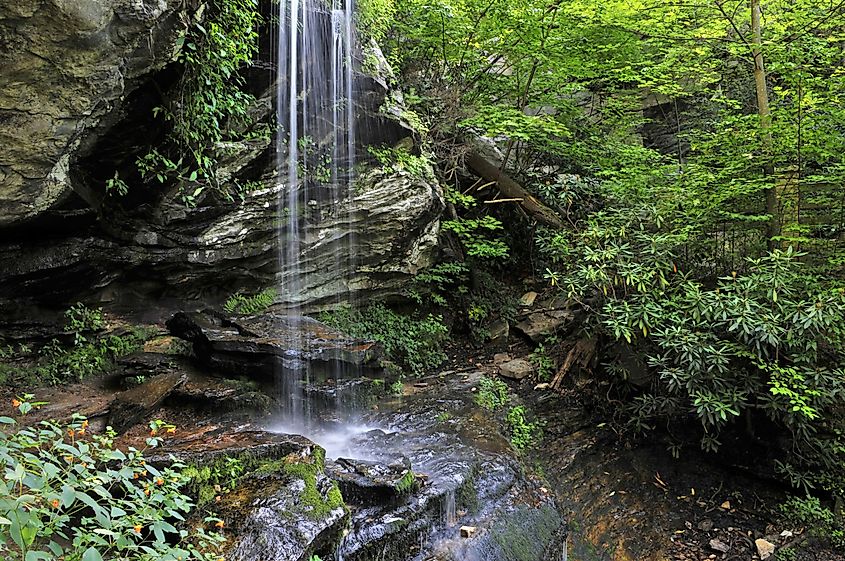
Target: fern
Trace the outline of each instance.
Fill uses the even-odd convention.
[[[269,288],[251,296],[246,296],[240,293],[236,293],[228,298],[223,307],[224,311],[231,314],[251,315],[261,313],[267,310],[273,303],[277,296],[277,292],[275,288]]]

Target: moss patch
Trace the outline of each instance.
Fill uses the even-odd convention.
[[[252,474],[266,476],[281,472],[284,466],[284,460],[256,457],[247,452],[234,456],[221,457],[202,465],[193,464],[186,467],[183,473],[192,479],[185,488],[197,501],[197,506],[202,506],[214,501],[216,496],[233,491],[242,479]]]
[[[282,472],[290,477],[303,480],[304,488],[300,497],[304,514],[314,519],[324,518],[332,511],[339,508],[345,508],[344,500],[336,482],[331,482],[325,498],[318,489],[317,482],[318,476],[322,474],[324,463],[324,453],[320,458],[315,454],[313,462],[304,461],[300,458],[295,458],[283,460]]]
[[[414,488],[416,480],[415,475],[412,470],[408,470],[394,485],[395,490],[400,494],[405,494],[411,492]]]

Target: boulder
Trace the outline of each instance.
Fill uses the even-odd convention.
[[[486,328],[488,332],[488,341],[493,344],[506,344],[510,330],[510,326],[508,321],[504,319],[496,319],[487,325]]]
[[[76,190],[84,196],[84,188],[73,176],[75,160],[119,113],[127,95],[144,79],[174,60],[175,42],[190,20],[182,0],[74,0],[17,0],[0,5],[0,116],[0,227],[24,221],[56,206]]]
[[[535,291],[529,291],[522,295],[519,301],[520,306],[527,307],[532,307],[538,295]]]
[[[445,205],[441,189],[432,173],[420,175],[400,170],[376,168],[361,174],[356,180],[356,193],[350,198],[318,205],[313,210],[314,220],[305,224],[304,245],[300,251],[301,259],[296,266],[285,265],[276,277],[275,285],[283,287],[278,302],[287,308],[303,308],[309,311],[336,306],[339,301],[346,302],[399,293],[402,286],[416,274],[434,262],[440,224],[439,217]],[[295,294],[284,291],[285,286],[297,286]],[[279,243],[289,243],[283,234]]]
[[[534,365],[524,359],[515,359],[499,364],[499,372],[501,376],[515,380],[521,380],[528,376],[534,372]]]
[[[759,556],[762,561],[766,560],[774,554],[775,549],[775,545],[767,540],[763,538],[755,539],[755,545]]]
[[[510,354],[506,353],[496,353],[493,357],[493,361],[496,366],[500,365],[513,359]]]
[[[303,313],[336,306],[344,302],[399,294],[409,278],[434,262],[444,198],[430,164],[411,172],[375,162],[366,150],[368,145],[389,145],[419,136],[390,74],[375,78],[362,72],[356,82],[361,84],[358,131],[368,131],[360,139],[356,188],[308,200],[298,241],[289,239],[281,202],[290,196],[278,175],[270,137],[218,144],[216,150],[218,180],[251,182],[256,186],[239,201],[226,201],[209,189],[203,192],[193,207],[186,207],[173,188],[160,193],[133,187],[128,198],[107,198],[103,192],[104,178],[112,176],[114,165],[132,175],[136,156],[157,141],[156,131],[147,130],[150,96],[159,94],[147,83],[128,93],[140,81],[157,82],[155,71],[171,59],[157,53],[144,67],[122,69],[118,50],[111,54],[95,52],[69,53],[84,72],[131,73],[139,79],[101,93],[96,87],[115,87],[109,81],[97,85],[83,100],[105,99],[91,116],[86,108],[72,110],[62,105],[49,105],[50,117],[74,127],[72,143],[48,126],[43,134],[27,133],[29,140],[16,138],[23,118],[34,123],[28,103],[43,104],[40,97],[13,99],[16,87],[0,93],[0,141],[0,188],[0,304],[26,300],[54,304],[87,298],[135,301],[172,295],[220,302],[237,290],[249,292],[279,286],[279,304]],[[171,32],[175,12],[159,1],[161,11],[144,15],[143,44]],[[25,77],[60,99],[79,98],[81,85],[23,73]],[[268,86],[249,112],[259,123],[274,121],[274,84]],[[280,264],[280,250],[298,242],[299,264]],[[61,160],[61,182],[49,178],[54,160]],[[5,107],[15,107],[8,131],[2,118]],[[63,145],[47,151],[40,145],[49,141]],[[21,15],[5,22],[0,11],[0,25],[20,22]],[[172,55],[163,39],[153,45]],[[96,9],[107,11],[114,0],[109,0]],[[46,18],[53,8],[44,8],[37,18]],[[14,179],[14,168],[30,179]],[[139,0],[141,13],[152,2]],[[118,17],[114,31],[124,31]],[[42,171],[21,171],[34,165]],[[120,96],[132,98],[121,105]],[[39,19],[38,26],[51,27]],[[43,36],[41,28],[31,34]]]
[[[339,458],[335,461],[327,464],[326,473],[337,483],[346,502],[357,505],[370,506],[395,502],[406,496],[418,486],[408,458],[402,457],[393,462],[387,463],[355,459]]]
[[[139,422],[149,413],[155,410],[174,389],[186,380],[186,374],[177,371],[152,377],[143,383],[118,395],[110,404],[108,422],[119,434]]]
[[[515,328],[536,343],[543,343],[547,337],[554,335],[564,328],[574,318],[574,314],[568,310],[550,310],[548,311],[531,313],[526,318],[515,325]]]

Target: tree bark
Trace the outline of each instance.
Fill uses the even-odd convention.
[[[466,163],[474,172],[487,181],[495,182],[497,187],[505,197],[515,199],[524,210],[539,223],[555,228],[560,229],[564,227],[564,223],[554,210],[546,206],[525,190],[522,186],[507,175],[496,165],[490,162],[474,150],[466,156]]]
[[[771,117],[767,85],[767,77],[762,50],[761,12],[760,0],[750,0],[751,10],[752,44],[752,50],[754,61],[754,76],[759,119],[760,123],[763,154],[765,161],[763,168],[764,174],[773,183],[765,190],[766,210],[770,217],[767,229],[768,245],[770,250],[777,246],[774,238],[780,235],[779,208],[774,167],[771,161],[773,143],[771,129]]]

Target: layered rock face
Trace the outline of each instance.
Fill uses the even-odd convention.
[[[301,276],[296,297],[280,296],[280,304],[308,310],[336,305],[352,294],[361,298],[396,293],[407,278],[432,260],[443,204],[442,192],[432,174],[417,175],[385,168],[369,159],[362,145],[355,191],[336,200],[307,201],[300,267],[295,271],[279,264],[279,246],[288,243],[279,207],[286,194],[277,172],[272,137],[218,145],[219,179],[249,181],[258,186],[241,201],[225,201],[209,191],[190,209],[170,190],[151,193],[147,185],[131,186],[128,198],[106,197],[104,183],[117,170],[133,169],[135,158],[161,141],[162,131],[154,129],[151,108],[162,101],[156,96],[179,79],[177,40],[200,13],[185,0],[28,0],[0,7],[0,169],[0,303],[33,300],[54,305],[85,298],[113,299],[118,295],[190,298],[217,301],[238,290],[248,291],[291,283],[293,274]],[[368,76],[358,69],[355,84],[362,91],[355,114],[363,143],[389,146],[415,138],[415,131],[405,120],[401,97],[390,85],[389,69],[378,63]],[[273,77],[264,76],[253,114],[258,122],[275,122]],[[377,47],[369,46],[367,58],[377,58]]]
[[[138,79],[172,61],[175,40],[186,27],[184,0],[17,0],[0,5],[0,164],[0,227],[25,221],[54,206],[69,196],[73,188],[73,162],[81,149],[95,138],[118,112],[125,95],[137,86]]]

